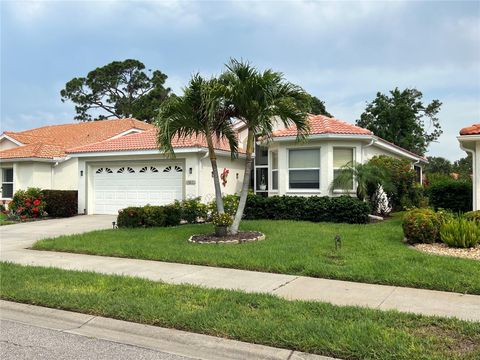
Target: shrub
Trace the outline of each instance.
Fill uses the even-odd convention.
[[[426,189],[426,194],[428,195],[430,203],[435,209],[441,208],[450,210],[454,212],[464,212],[469,211],[472,207],[472,184],[470,181],[449,179],[444,179],[437,182],[432,182]]]
[[[9,205],[10,212],[9,217],[16,220],[23,220],[31,218],[36,218],[48,216],[45,210],[46,204],[43,192],[38,188],[29,188],[26,190],[18,190],[14,195]]]
[[[368,164],[383,168],[389,176],[389,181],[393,186],[392,190],[387,191],[388,196],[394,209],[404,209],[419,206],[423,196],[422,190],[423,189],[416,184],[416,174],[409,160],[397,159],[387,156],[382,155],[380,156],[376,156],[369,160]]]
[[[471,211],[464,214],[465,219],[472,221],[480,222],[480,210],[476,210],[478,211]]]
[[[439,240],[439,231],[441,223],[439,218],[433,210],[429,209],[414,209],[409,211],[405,214],[402,226],[406,239],[411,243],[433,243]]]
[[[440,230],[440,236],[442,241],[451,247],[467,248],[474,247],[480,240],[480,224],[475,221],[471,221],[467,219],[461,217],[457,217],[449,220],[442,224]]]
[[[337,197],[333,198],[329,197],[323,197],[279,196],[265,197],[249,194],[247,200],[244,216],[246,219],[301,220],[317,222],[323,221],[328,222],[363,223],[367,223],[370,210],[369,204],[356,198],[345,196]]]
[[[239,200],[239,196],[235,194],[231,195],[227,195],[223,196],[224,208],[225,213],[234,216],[238,207]],[[208,209],[209,213],[213,215],[213,214],[217,212],[217,208],[215,199],[209,203],[208,204]]]
[[[167,205],[162,207],[165,215],[165,226],[176,226],[180,224],[182,219],[181,217],[182,215],[181,209],[180,209],[174,205]]]
[[[208,206],[200,202],[200,197],[195,198],[181,201],[176,201],[175,205],[181,212],[181,218],[187,222],[191,224],[196,223],[200,218],[206,220],[208,216]]]
[[[221,214],[217,213],[214,213],[212,216],[212,221],[213,225],[218,226],[224,226],[228,227],[232,225],[233,221],[233,220],[232,216],[226,213]]]
[[[138,227],[144,226],[145,215],[143,207],[129,207],[119,210],[117,218],[117,226],[120,228],[125,227],[129,228]]]
[[[147,205],[142,208],[143,214],[143,225],[147,227],[164,227],[166,222],[166,215],[164,209],[164,207],[160,206],[153,206]]]
[[[180,224],[181,218],[181,209],[177,206],[174,205],[158,206],[147,205],[143,207],[129,207],[120,210],[117,219],[117,224],[119,228],[150,227],[156,227],[175,226]]]
[[[78,192],[71,190],[42,190],[45,198],[46,205],[45,209],[50,217],[70,217],[78,214]]]

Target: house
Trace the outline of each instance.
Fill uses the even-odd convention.
[[[460,134],[458,137],[461,149],[468,153],[472,154],[473,186],[473,210],[480,210],[480,123],[461,129]]]
[[[0,156],[2,172],[2,198],[8,200],[16,190],[33,186],[42,188],[78,190],[79,213],[98,214],[114,214],[120,209],[130,205],[165,204],[181,199],[201,196],[204,201],[214,200],[212,171],[205,141],[202,137],[174,140],[175,158],[167,157],[158,150],[156,140],[157,130],[151,125],[132,119],[119,119],[82,123],[50,126],[19,132],[5,132],[0,138]],[[377,137],[369,131],[340,120],[319,115],[310,117],[311,132],[306,142],[296,142],[296,130],[294,126],[287,128],[277,124],[271,141],[257,143],[251,181],[252,187],[256,193],[264,195],[323,195],[334,196],[345,191],[330,189],[330,183],[342,166],[351,161],[363,163],[375,155],[386,155],[411,161],[421,179],[423,158]],[[229,169],[227,184],[221,190],[226,194],[239,193],[242,184],[244,168],[244,154],[240,147],[239,159],[231,159],[227,142],[215,142],[219,170]],[[240,145],[244,144],[247,132],[242,123],[236,123],[235,127],[239,135]]]
[[[408,159],[417,172],[417,181],[422,182],[422,165],[428,162],[425,158],[406,150],[376,136],[371,131],[334,118],[321,115],[311,115],[310,119],[310,132],[306,141],[300,143],[296,141],[297,131],[294,125],[286,129],[279,121],[275,127],[272,138],[267,142],[257,144],[252,183],[256,193],[271,195],[305,195],[332,196],[345,194],[345,190],[331,189],[331,183],[342,167],[349,163],[364,163],[373,157],[379,155],[385,155],[400,159]],[[239,125],[240,139],[246,138],[246,131]],[[353,182],[351,193],[355,193],[355,185]]]

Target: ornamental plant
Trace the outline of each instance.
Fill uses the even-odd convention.
[[[214,213],[212,216],[212,223],[217,227],[227,227],[231,226],[233,222],[233,218],[231,215],[224,213]]]
[[[220,175],[220,179],[221,177],[223,187],[224,187],[228,184],[227,183],[229,172],[230,171],[226,168],[225,167]]]
[[[45,217],[49,214],[45,211],[46,203],[45,198],[43,192],[38,188],[29,188],[26,190],[18,190],[14,195],[11,202],[9,204],[9,211],[10,209],[9,218],[16,220],[25,220],[35,218],[40,218]]]
[[[440,230],[440,236],[442,241],[450,247],[466,248],[475,247],[480,240],[480,223],[463,218],[459,216],[451,219],[442,224]]]
[[[392,209],[392,207],[388,198],[387,193],[386,193],[381,185],[378,185],[377,189],[375,193],[372,198],[372,206],[374,214],[382,216],[387,216],[391,213]]]

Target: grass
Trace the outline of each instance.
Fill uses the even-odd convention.
[[[11,224],[15,223],[13,221],[9,221],[7,217],[8,216],[2,213],[0,213],[0,226],[2,226]]]
[[[0,297],[8,300],[67,310],[201,333],[255,343],[347,359],[478,359],[480,355],[480,323],[407,314],[390,311],[386,312],[356,307],[343,307],[317,302],[289,301],[265,294],[249,294],[237,291],[215,290],[186,285],[172,285],[129,277],[102,275],[94,273],[15,265],[10,263],[0,263],[2,278]]]
[[[190,235],[198,233],[206,233],[214,231],[212,225],[188,225],[171,228],[127,229],[108,230],[42,240],[34,244],[33,248],[39,250],[48,250],[133,258],[243,269],[382,284],[395,285],[476,294],[480,294],[480,265],[478,261],[427,254],[410,248],[402,242],[401,220],[397,218],[379,224],[359,225],[282,221],[246,221],[242,223],[243,230],[258,230],[266,234],[266,240],[260,242],[237,245],[194,244],[186,242]],[[342,237],[342,247],[340,251],[335,251],[334,238],[337,233]]]

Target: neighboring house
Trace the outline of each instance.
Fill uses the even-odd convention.
[[[132,119],[124,120],[111,120],[44,127],[16,133],[6,132],[1,137],[0,146],[3,186],[2,198],[10,199],[14,191],[32,186],[53,189],[76,189],[79,195],[79,213],[98,214],[115,214],[120,209],[130,205],[165,204],[181,199],[201,196],[204,201],[214,200],[212,171],[205,141],[201,138],[175,139],[174,144],[176,158],[168,158],[158,150],[156,142],[156,129],[151,125]],[[282,194],[303,195],[333,195],[344,193],[340,190],[331,191],[330,184],[342,166],[352,161],[362,163],[376,155],[385,155],[409,160],[416,169],[420,180],[425,159],[377,137],[367,130],[336,119],[320,116],[310,116],[311,132],[306,142],[296,143],[296,131],[294,127],[286,129],[278,125],[270,142],[257,144],[255,161],[251,184],[256,193],[266,195]],[[225,168],[230,171],[226,186],[221,189],[226,194],[238,193],[241,188],[244,169],[244,154],[240,147],[239,159],[232,160],[227,142],[215,143],[220,173]],[[240,122],[235,125],[239,134],[240,146],[245,142],[246,130]]]
[[[480,123],[462,129],[458,138],[460,145],[461,149],[467,152],[472,154],[473,185],[473,210],[480,210]]]

